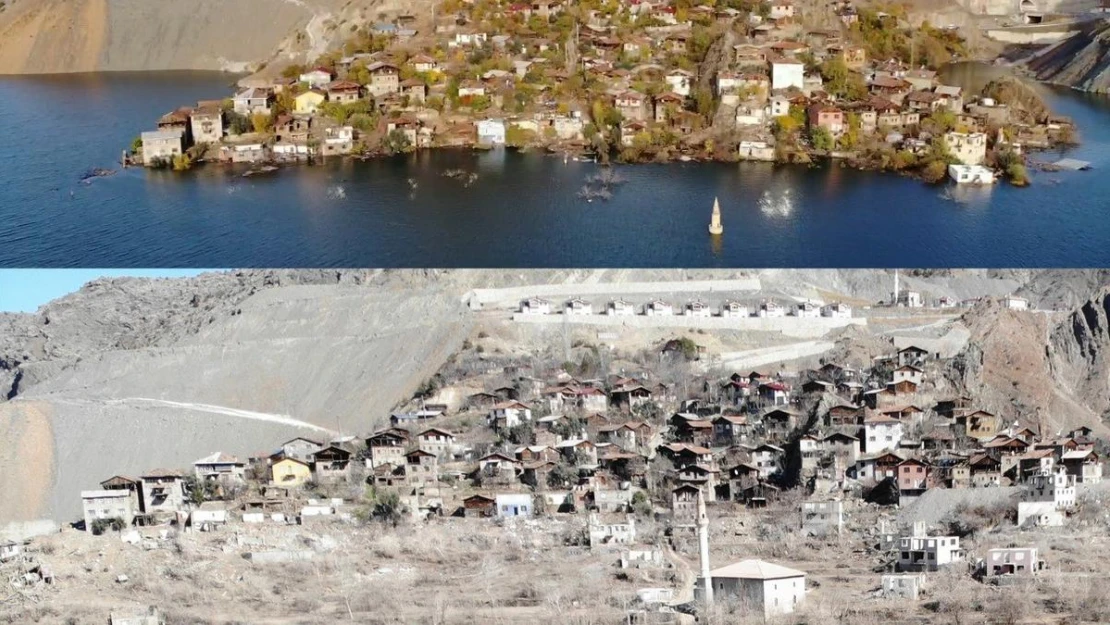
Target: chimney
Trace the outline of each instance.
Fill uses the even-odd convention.
[[[713,605],[713,599],[712,580],[710,570],[708,532],[708,518],[705,505],[704,497],[700,488],[697,495],[698,517],[698,531],[701,574],[703,581],[704,598],[707,608]]]

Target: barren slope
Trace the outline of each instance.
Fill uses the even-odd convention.
[[[372,286],[344,284],[279,286],[262,289],[227,310],[220,309],[194,333],[178,333],[162,320],[154,323],[165,328],[164,338],[133,347],[112,345],[60,360],[40,360],[25,367],[37,371],[37,382],[21,387],[16,399],[0,404],[0,435],[19,444],[0,446],[0,522],[50,516],[69,521],[79,510],[78,492],[115,473],[137,473],[159,466],[184,466],[216,449],[246,456],[294,435],[327,436],[333,431],[364,432],[382,423],[395,403],[407,397],[461,345],[470,323],[457,292],[428,280],[424,287],[400,290],[377,284]],[[156,318],[158,311],[148,303],[140,315]],[[80,327],[71,319],[65,326]]]
[[[0,13],[0,74],[94,71],[194,69],[243,71],[246,64],[268,59],[280,42],[296,30],[302,30],[314,16],[327,14],[344,4],[338,0],[181,0],[174,2],[143,0],[8,0],[6,9]]]

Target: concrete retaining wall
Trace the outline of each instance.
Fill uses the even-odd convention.
[[[822,336],[832,329],[853,325],[867,325],[866,318],[830,318],[826,317],[810,318],[785,317],[773,318],[745,317],[699,317],[679,315],[669,316],[648,316],[644,315],[626,316],[594,315],[531,315],[518,313],[513,315],[513,321],[523,323],[589,325],[636,329],[655,328],[684,328],[714,330],[734,330],[764,332],[778,332],[784,335],[802,338],[813,338]]]
[[[48,519],[41,519],[34,521],[10,522],[0,526],[0,542],[5,541],[14,541],[19,542],[28,539],[60,532],[60,526],[55,521]]]
[[[1053,29],[1049,30],[1039,29],[1025,29],[1019,28],[987,30],[985,34],[989,39],[1005,43],[1022,45],[1055,43],[1068,38],[1079,32],[1079,26],[1075,25],[1074,29]]]
[[[490,306],[519,306],[520,302],[530,297],[561,298],[596,296],[613,296],[645,294],[698,293],[742,291],[758,291],[761,287],[760,278],[755,277],[724,280],[709,280],[603,283],[546,284],[496,289],[476,289],[468,293],[465,298],[472,310]]]
[[[250,552],[245,554],[244,557],[254,563],[260,564],[283,563],[310,560],[314,558],[314,552],[306,550],[293,551],[276,550],[272,551]]]

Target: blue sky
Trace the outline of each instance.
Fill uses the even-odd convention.
[[[77,290],[86,283],[101,277],[133,276],[138,277],[183,277],[192,276],[211,270],[207,269],[0,269],[0,312],[35,312],[38,307],[54,299]]]

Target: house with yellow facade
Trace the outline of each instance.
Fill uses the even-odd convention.
[[[312,476],[311,468],[309,464],[301,460],[290,457],[280,457],[280,459],[275,459],[271,464],[271,480],[275,485],[286,486],[299,486],[311,480]]]
[[[326,93],[315,89],[311,89],[294,97],[294,112],[298,114],[313,114],[317,111],[318,107],[326,101]]]

